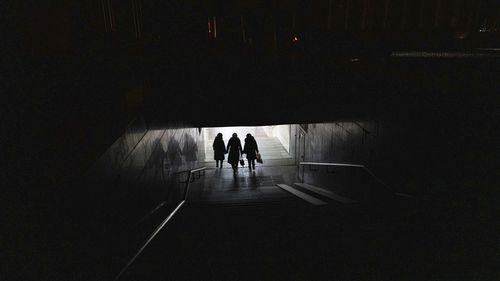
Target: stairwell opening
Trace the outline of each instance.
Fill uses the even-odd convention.
[[[245,137],[249,132],[256,140],[265,165],[269,165],[276,164],[281,161],[292,161],[292,157],[290,153],[290,149],[291,125],[275,125],[273,126],[250,126],[228,127],[219,127],[203,128],[204,141],[205,161],[206,165],[214,164],[214,152],[212,147],[214,139],[218,133],[222,133],[225,144],[226,146],[233,133],[236,133],[241,141],[243,147]]]

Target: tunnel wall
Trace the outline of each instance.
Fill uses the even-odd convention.
[[[85,182],[90,188],[87,193],[96,198],[103,196],[101,200],[101,208],[111,207],[116,213],[121,206],[125,206],[121,211],[129,214],[115,214],[130,224],[153,209],[164,200],[169,187],[169,179],[174,173],[197,167],[199,163],[198,159],[204,159],[204,152],[202,148],[203,136],[196,128],[184,128],[148,129],[143,120],[135,120],[127,130],[100,158],[85,176]],[[106,206],[106,202],[112,205]]]
[[[368,168],[394,191],[412,194],[424,199],[438,202],[442,205],[479,206],[484,210],[493,209],[497,198],[494,194],[494,162],[495,146],[487,136],[494,133],[486,123],[479,122],[478,117],[448,112],[447,116],[438,111],[405,112],[401,111],[397,118],[381,118],[377,121],[364,122],[344,121],[327,123],[307,124],[307,132],[305,138],[305,161],[347,163],[364,165]],[[297,141],[293,142],[293,152],[297,149]],[[295,136],[298,129],[297,124],[293,129]]]
[[[429,196],[435,191],[430,190],[441,183],[450,183],[450,178],[445,174],[446,166],[444,161],[449,161],[446,156],[446,137],[436,133],[436,128],[425,122],[423,115],[421,121],[414,123],[403,117],[398,120],[372,121],[363,122],[351,121],[343,121],[327,123],[307,124],[307,131],[305,138],[304,161],[309,162],[342,163],[363,165],[372,171],[381,179],[396,191]],[[310,174],[308,180],[317,180],[321,182],[328,182],[328,177],[323,174]],[[333,177],[331,184],[336,185]]]
[[[368,122],[340,121],[339,122],[329,123],[309,124],[306,137],[305,156],[305,161],[316,162],[330,162],[371,165],[374,160],[379,134],[379,125],[375,122]]]
[[[372,121],[368,122],[346,121],[337,122],[295,125],[294,128],[294,135],[296,136],[301,127],[305,129],[305,136],[303,140],[296,138],[294,151],[300,150],[299,157],[303,155],[305,162],[354,164],[364,165],[370,168],[374,167],[378,172],[377,154],[379,153],[380,123]],[[323,187],[332,190],[338,194],[357,200],[362,200],[371,193],[365,192],[367,184],[379,188],[378,183],[371,180],[369,175],[361,169],[349,167],[339,167],[319,168],[319,166],[301,166],[299,169],[299,177],[307,183]]]
[[[184,184],[180,182],[188,175],[184,171],[198,167],[204,158],[203,132],[195,128],[179,125],[163,128],[155,128],[139,118],[132,122],[122,136],[115,141],[84,176],[80,195],[72,200],[77,210],[77,217],[83,218],[81,229],[87,232],[88,245],[96,245],[95,252],[113,254],[105,257],[113,260],[114,267],[99,271],[117,274],[117,270],[126,263],[126,258],[131,258],[133,254],[166,216],[182,199]],[[95,262],[91,266],[98,266]]]

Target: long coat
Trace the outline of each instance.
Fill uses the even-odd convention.
[[[226,150],[225,144],[222,138],[220,137],[216,137],[213,143],[214,156],[214,160],[225,160],[225,156]]]
[[[259,152],[257,144],[255,138],[252,136],[245,138],[245,142],[244,146],[243,153],[245,153],[248,160],[252,160],[256,159],[256,152]]]
[[[241,152],[242,154],[241,140],[237,137],[231,137],[229,141],[228,140],[227,150],[229,154],[228,157],[228,163],[233,164],[238,164],[240,157]]]

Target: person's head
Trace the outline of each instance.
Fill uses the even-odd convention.
[[[233,132],[232,137],[236,138],[238,136],[236,135],[238,134],[234,133]]]
[[[246,136],[247,138],[251,138],[252,136],[249,132]]]
[[[222,138],[223,137],[222,133],[218,133],[217,136],[218,138]]]

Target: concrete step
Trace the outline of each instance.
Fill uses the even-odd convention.
[[[324,205],[328,204],[327,203],[319,199],[301,191],[285,184],[277,184],[277,186],[290,193],[304,200],[313,205],[319,206]]]
[[[346,197],[341,196],[332,191],[319,187],[304,183],[294,183],[294,186],[307,190],[325,197],[343,204],[353,204],[358,202],[356,201]]]

